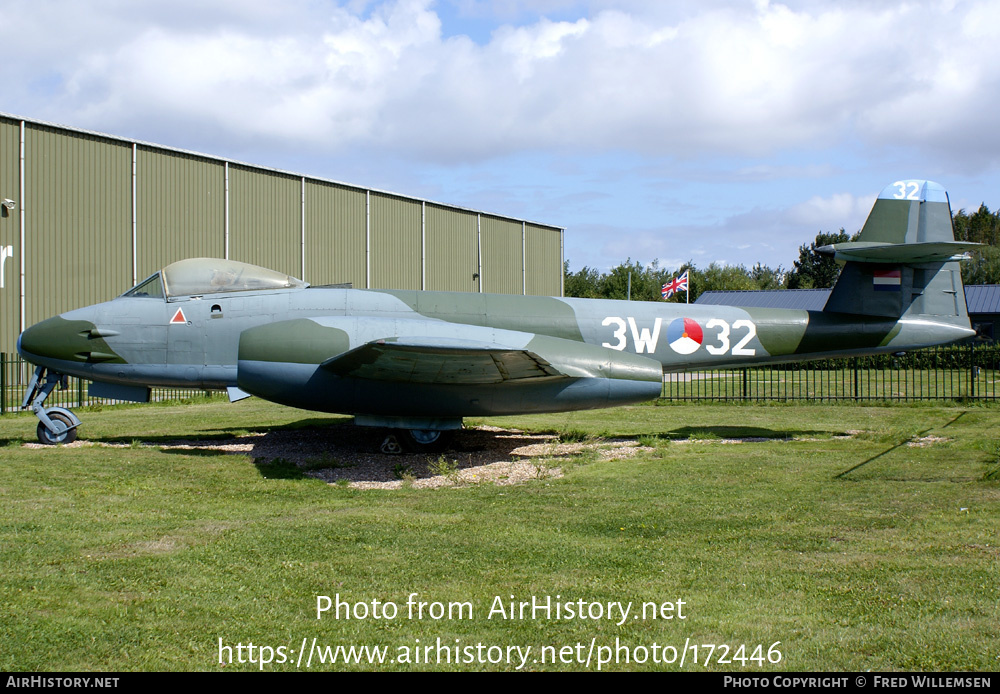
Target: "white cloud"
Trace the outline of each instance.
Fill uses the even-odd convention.
[[[752,157],[792,148],[832,147],[845,138],[861,137],[874,145],[919,147],[956,152],[988,163],[999,159],[1000,141],[991,120],[1000,92],[1000,47],[985,28],[996,24],[996,3],[841,4],[816,1],[797,4],[716,2],[667,12],[656,3],[594,2],[591,14],[572,21],[536,20],[524,25],[499,27],[485,46],[460,36],[445,38],[436,6],[428,0],[400,0],[341,7],[308,3],[223,3],[206,8],[202,3],[6,2],[5,16],[19,17],[6,32],[0,56],[22,83],[11,91],[16,109],[26,115],[73,114],[74,124],[100,129],[133,131],[142,123],[180,121],[249,141],[257,139],[332,152],[359,147],[401,152],[433,160],[475,160],[527,149],[624,150],[679,157],[708,153]],[[524,13],[523,5],[512,0],[504,12]],[[550,7],[566,13],[574,4],[554,1]]]
[[[585,265],[606,269],[627,257],[644,262],[658,258],[662,267],[673,268],[692,258],[700,268],[716,261],[719,265],[740,264],[750,267],[759,262],[773,267],[782,266],[789,268],[801,245],[810,243],[819,232],[834,233],[843,228],[850,234],[860,230],[874,203],[876,195],[856,196],[847,192],[826,196],[816,196],[785,207],[758,207],[703,224],[692,223],[631,230],[625,235],[613,226],[604,224],[575,224],[567,238],[566,253],[574,271]]]
[[[813,229],[817,231],[836,232],[842,226],[849,234],[860,230],[876,199],[876,195],[858,197],[846,192],[825,197],[816,196],[789,209],[786,215],[788,221],[805,229]]]

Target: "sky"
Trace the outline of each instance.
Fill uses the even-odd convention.
[[[1000,207],[1000,43],[993,35],[1000,22],[998,2],[849,0],[651,2],[634,0],[149,0],[0,0],[0,64],[4,65],[0,112],[565,227],[565,257],[574,271],[586,266],[605,270],[629,259],[674,268],[685,262],[791,267],[800,247],[821,232],[858,231],[880,190],[899,179],[933,179],[949,190],[953,210]]]

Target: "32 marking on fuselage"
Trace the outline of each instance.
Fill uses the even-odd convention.
[[[706,330],[715,331],[715,344],[707,343],[713,335],[702,333],[700,324],[689,318],[678,318],[671,322],[667,329],[669,344],[675,352],[686,355],[691,354],[698,350],[703,344],[710,355],[719,356],[729,353],[735,356],[756,356],[755,348],[746,346],[756,337],[756,325],[752,321],[743,319],[731,323],[718,318],[710,319],[705,325]],[[622,351],[627,348],[630,334],[636,354],[655,353],[662,326],[662,318],[656,317],[651,328],[639,326],[634,317],[607,316],[602,322],[602,326],[614,328],[612,334],[614,342],[602,342],[603,347]],[[746,333],[732,346],[731,338],[737,337],[732,333],[746,329]]]

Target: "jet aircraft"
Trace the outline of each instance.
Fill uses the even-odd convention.
[[[91,395],[147,402],[152,386],[227,389],[232,401],[251,395],[299,408],[354,415],[356,424],[401,429],[403,443],[416,448],[441,444],[442,434],[462,427],[462,417],[567,411],[642,402],[659,396],[665,372],[778,363],[839,356],[897,352],[953,342],[975,335],[968,318],[958,261],[976,244],[955,242],[947,193],[938,183],[903,179],[882,190],[857,241],[821,248],[845,265],[823,311],[815,311],[486,294],[312,287],[286,274],[230,260],[198,258],[172,263],[112,301],[64,313],[30,327],[19,336],[18,353],[37,366],[22,403],[38,416],[37,436],[45,444],[74,441],[81,421],[67,408],[43,406],[46,398],[67,374],[92,381]]]

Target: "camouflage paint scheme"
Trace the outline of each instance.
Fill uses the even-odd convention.
[[[957,260],[974,244],[954,243],[947,193],[939,185],[924,181],[898,181],[882,191],[858,241],[820,249],[847,263],[824,311],[813,311],[463,293],[312,288],[293,278],[279,279],[275,288],[255,289],[253,284],[218,291],[208,277],[222,266],[233,276],[252,278],[274,272],[231,261],[196,259],[172,264],[134,290],[112,301],[64,313],[27,329],[18,340],[23,358],[53,372],[118,386],[173,386],[240,391],[301,408],[357,415],[359,423],[429,430],[456,428],[464,416],[564,411],[639,402],[658,397],[665,372],[908,350],[951,342],[975,335],[968,321]],[[194,288],[203,273],[203,289],[170,292],[174,276],[194,277]]]

